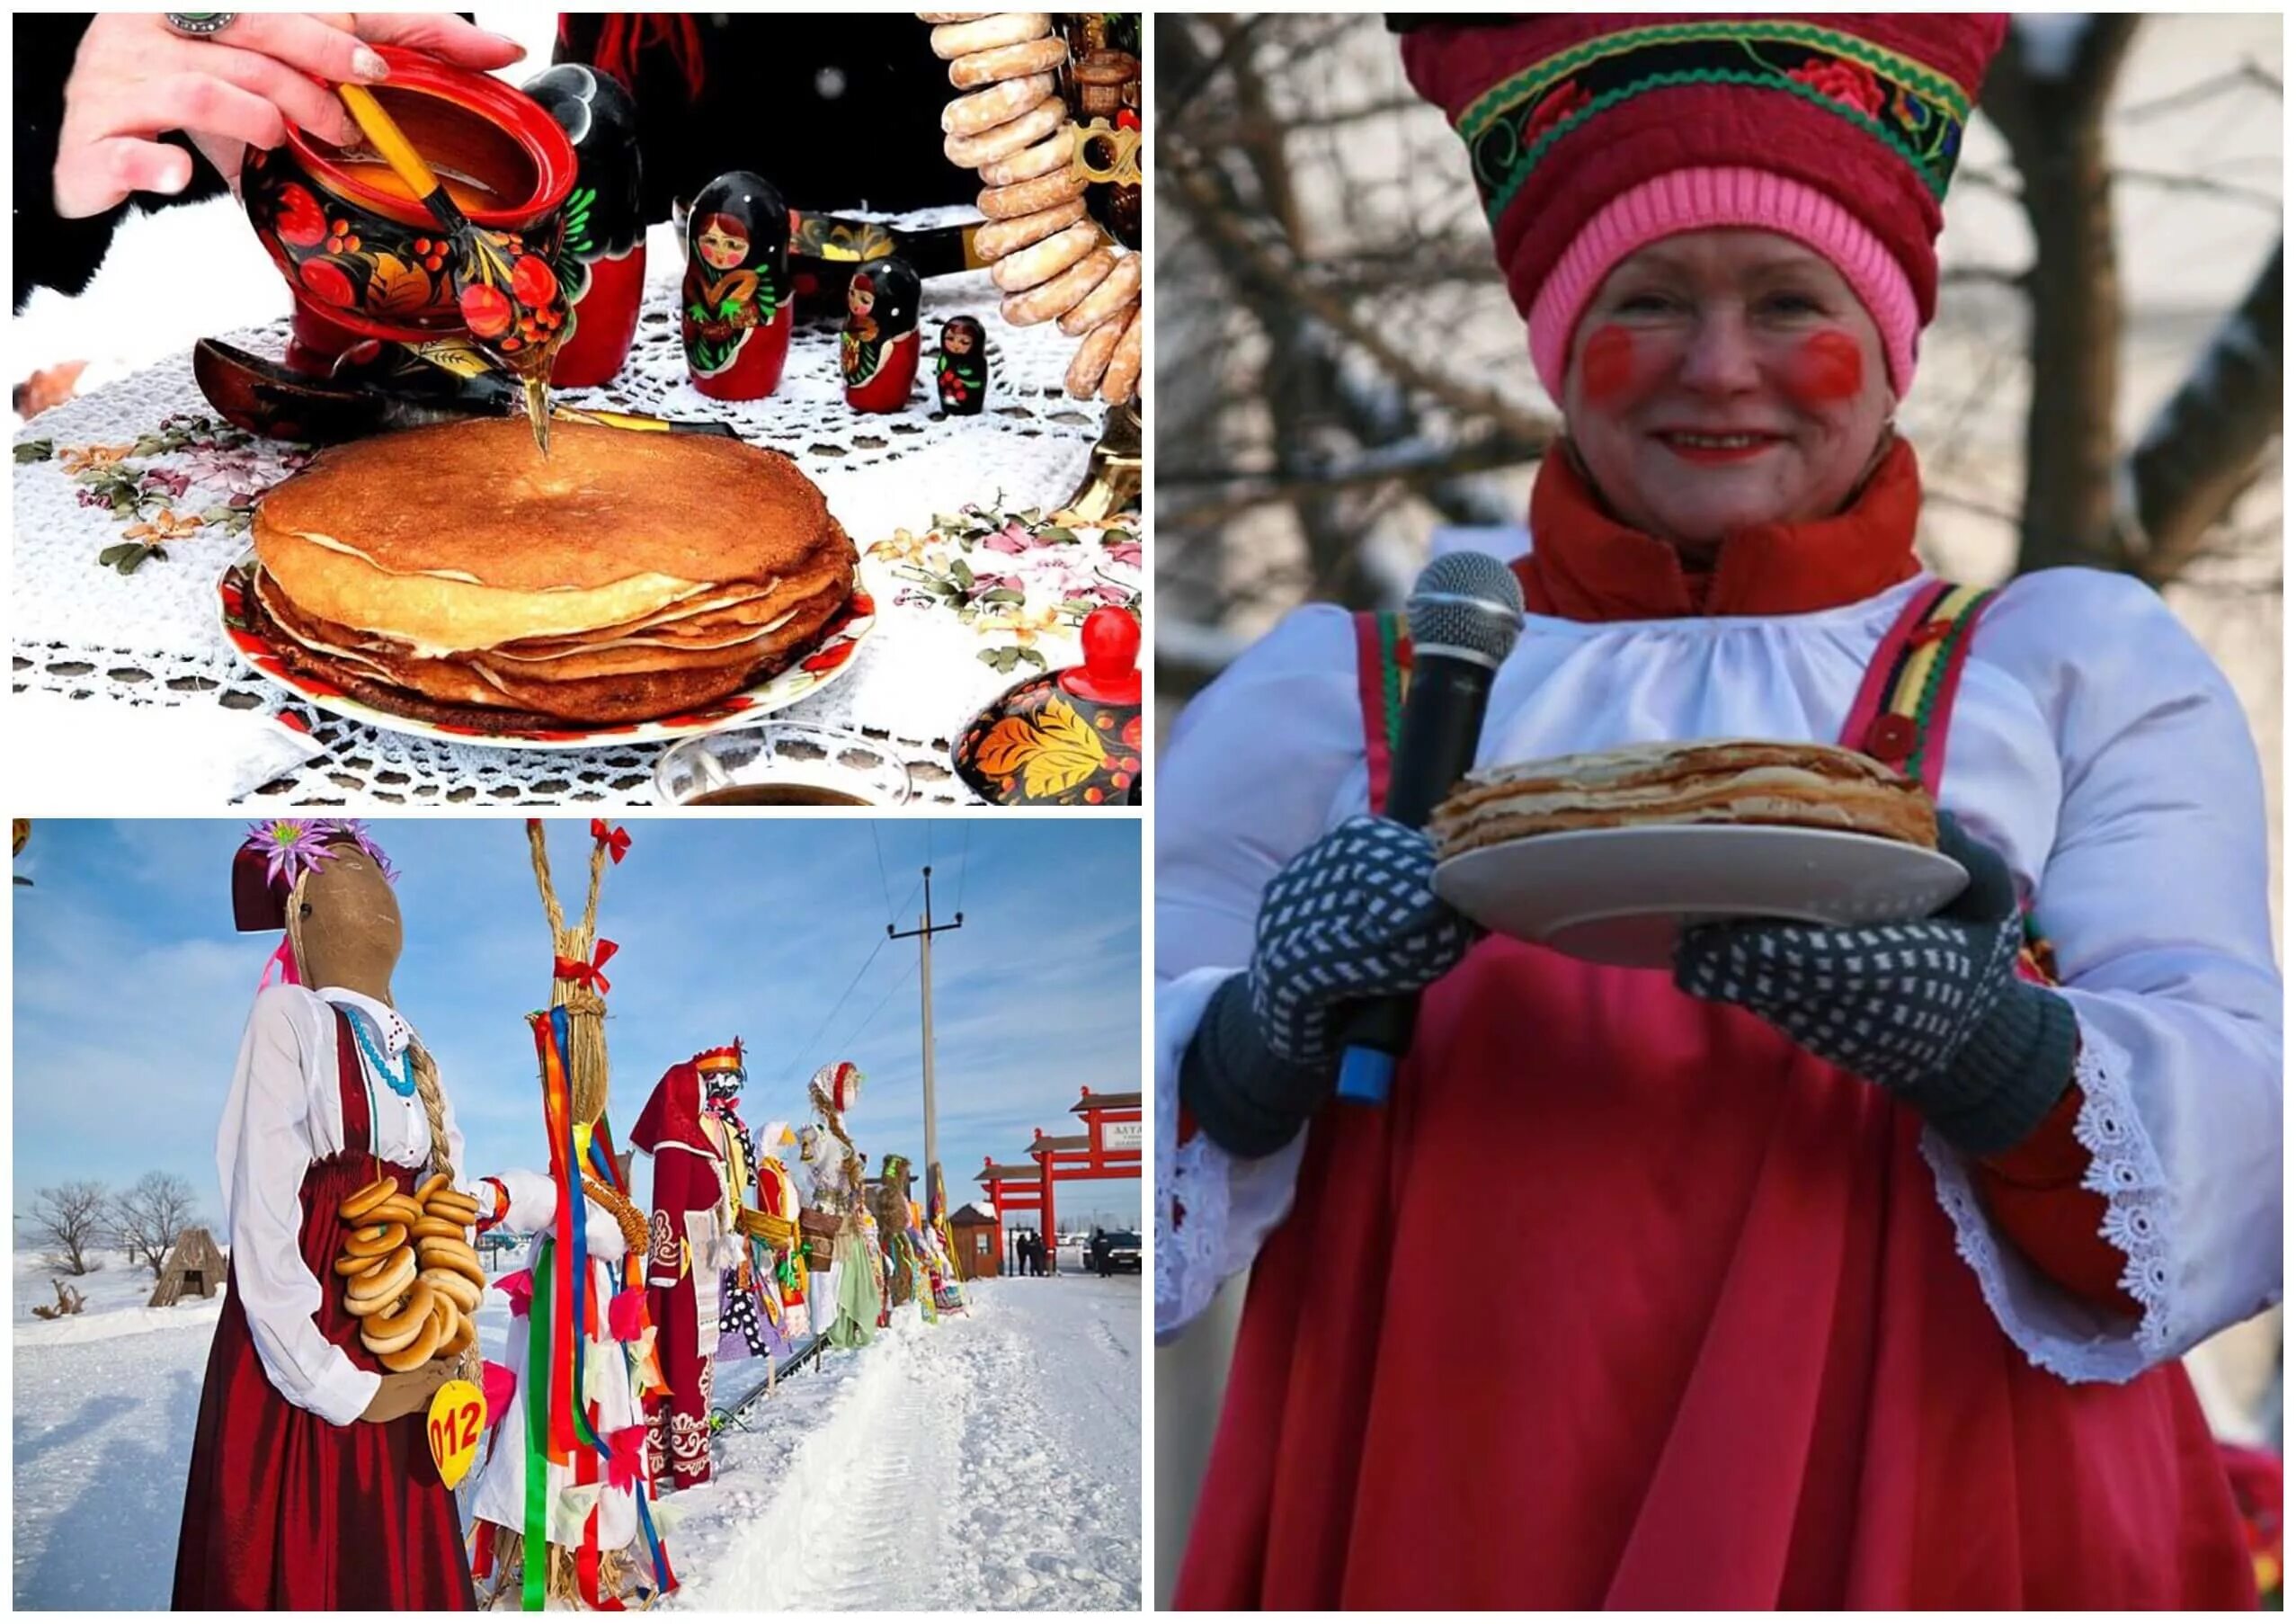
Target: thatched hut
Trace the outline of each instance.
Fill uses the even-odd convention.
[[[206,1298],[225,1288],[227,1264],[223,1254],[206,1227],[190,1227],[181,1233],[166,1258],[147,1306],[155,1307],[172,1307],[188,1294]]]

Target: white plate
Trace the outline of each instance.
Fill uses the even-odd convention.
[[[314,706],[385,730],[449,742],[535,749],[573,749],[683,739],[751,723],[811,694],[850,671],[857,647],[873,628],[877,618],[873,599],[858,583],[853,600],[829,622],[820,638],[777,674],[741,692],[686,712],[645,722],[586,725],[572,723],[561,730],[495,732],[429,721],[383,709],[289,666],[273,643],[253,627],[245,606],[246,570],[255,557],[250,547],[226,570],[217,584],[217,611],[224,636],[243,665]]]
[[[1487,929],[1595,962],[1640,968],[1668,967],[1682,927],[1728,919],[1767,918],[1822,924],[1855,924],[1925,917],[1960,893],[1969,878],[1959,863],[1935,852],[1863,834],[1770,825],[1659,825],[1531,836],[1456,856],[1437,866],[1436,893]]]

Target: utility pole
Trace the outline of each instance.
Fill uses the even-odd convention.
[[[923,867],[924,906],[918,929],[896,932],[889,921],[887,927],[889,940],[916,938],[920,941],[922,1023],[922,1075],[924,1121],[924,1149],[929,1191],[937,1175],[934,1170],[938,1167],[935,1102],[930,945],[933,935],[961,928],[964,919],[961,910],[956,914],[953,923],[933,924],[931,915],[930,865]]]

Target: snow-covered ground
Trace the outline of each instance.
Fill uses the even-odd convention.
[[[721,1434],[715,1481],[669,1501],[681,1521],[671,1537],[684,1586],[672,1604],[707,1610],[1137,1610],[1142,1594],[1140,1278],[1071,1277],[973,1282],[969,1311],[927,1326],[907,1310],[866,1351],[824,1356],[821,1372],[798,1375],[750,1417],[751,1430]],[[721,1394],[737,1392],[740,1376],[729,1366]]]
[[[868,1349],[825,1354],[718,1439],[715,1481],[664,1502],[665,1536],[683,1588],[668,1604],[705,1610],[1137,1609],[1141,1602],[1140,1279],[1060,1278],[974,1282],[970,1311],[927,1327],[906,1307]],[[151,1277],[116,1260],[78,1281],[89,1310],[58,1322],[33,1319],[30,1305],[52,1301],[51,1274],[32,1254],[17,1253],[14,1274],[14,1605],[20,1609],[151,1609],[167,1606],[192,1427],[220,1297],[165,1310],[145,1309]],[[510,1324],[504,1298],[490,1292],[480,1316],[482,1346],[499,1351]],[[720,1368],[718,1397],[736,1396],[761,1372],[754,1361]]]

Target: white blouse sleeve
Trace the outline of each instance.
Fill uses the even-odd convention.
[[[2104,1236],[2130,1257],[2122,1285],[2143,1309],[2139,1322],[2073,1298],[2042,1277],[1986,1219],[1956,1154],[1930,1133],[1924,1144],[1962,1245],[1998,1320],[2034,1362],[2070,1379],[2123,1381],[2279,1300],[2281,1272],[2281,984],[2272,951],[2264,793],[2258,761],[2241,709],[2220,672],[2155,593],[2128,576],[2063,569],[2021,578],[2006,591],[1979,631],[1974,649],[2017,675],[2039,705],[2056,741],[2062,788],[2058,827],[2033,906],[2080,1027],[2078,1139],[2094,1157],[2086,1185],[2107,1198]]]
[[[1261,892],[1280,866],[1366,799],[1363,736],[1351,617],[1330,606],[1295,611],[1197,698],[1176,721],[1160,758],[1156,855],[1156,1328],[1159,1338],[1172,1336],[1202,1312],[1223,1280],[1243,1269],[1290,1205],[1304,1136],[1267,1158],[1236,1159],[1200,1135],[1179,1143],[1178,1066],[1214,989],[1249,961]]]
[[[498,1227],[530,1234],[553,1225],[557,1213],[557,1189],[550,1175],[522,1170],[512,1170],[492,1175],[503,1187],[507,1198],[507,1207]]]
[[[379,1385],[379,1375],[363,1370],[320,1333],[316,1323],[325,1289],[301,1258],[301,1186],[316,1153],[310,1125],[312,1075],[332,1060],[322,1046],[310,996],[298,987],[276,986],[259,994],[249,1020],[218,1138],[218,1166],[223,1177],[233,1274],[259,1359],[271,1384],[291,1403],[338,1425],[351,1424],[363,1413]]]

